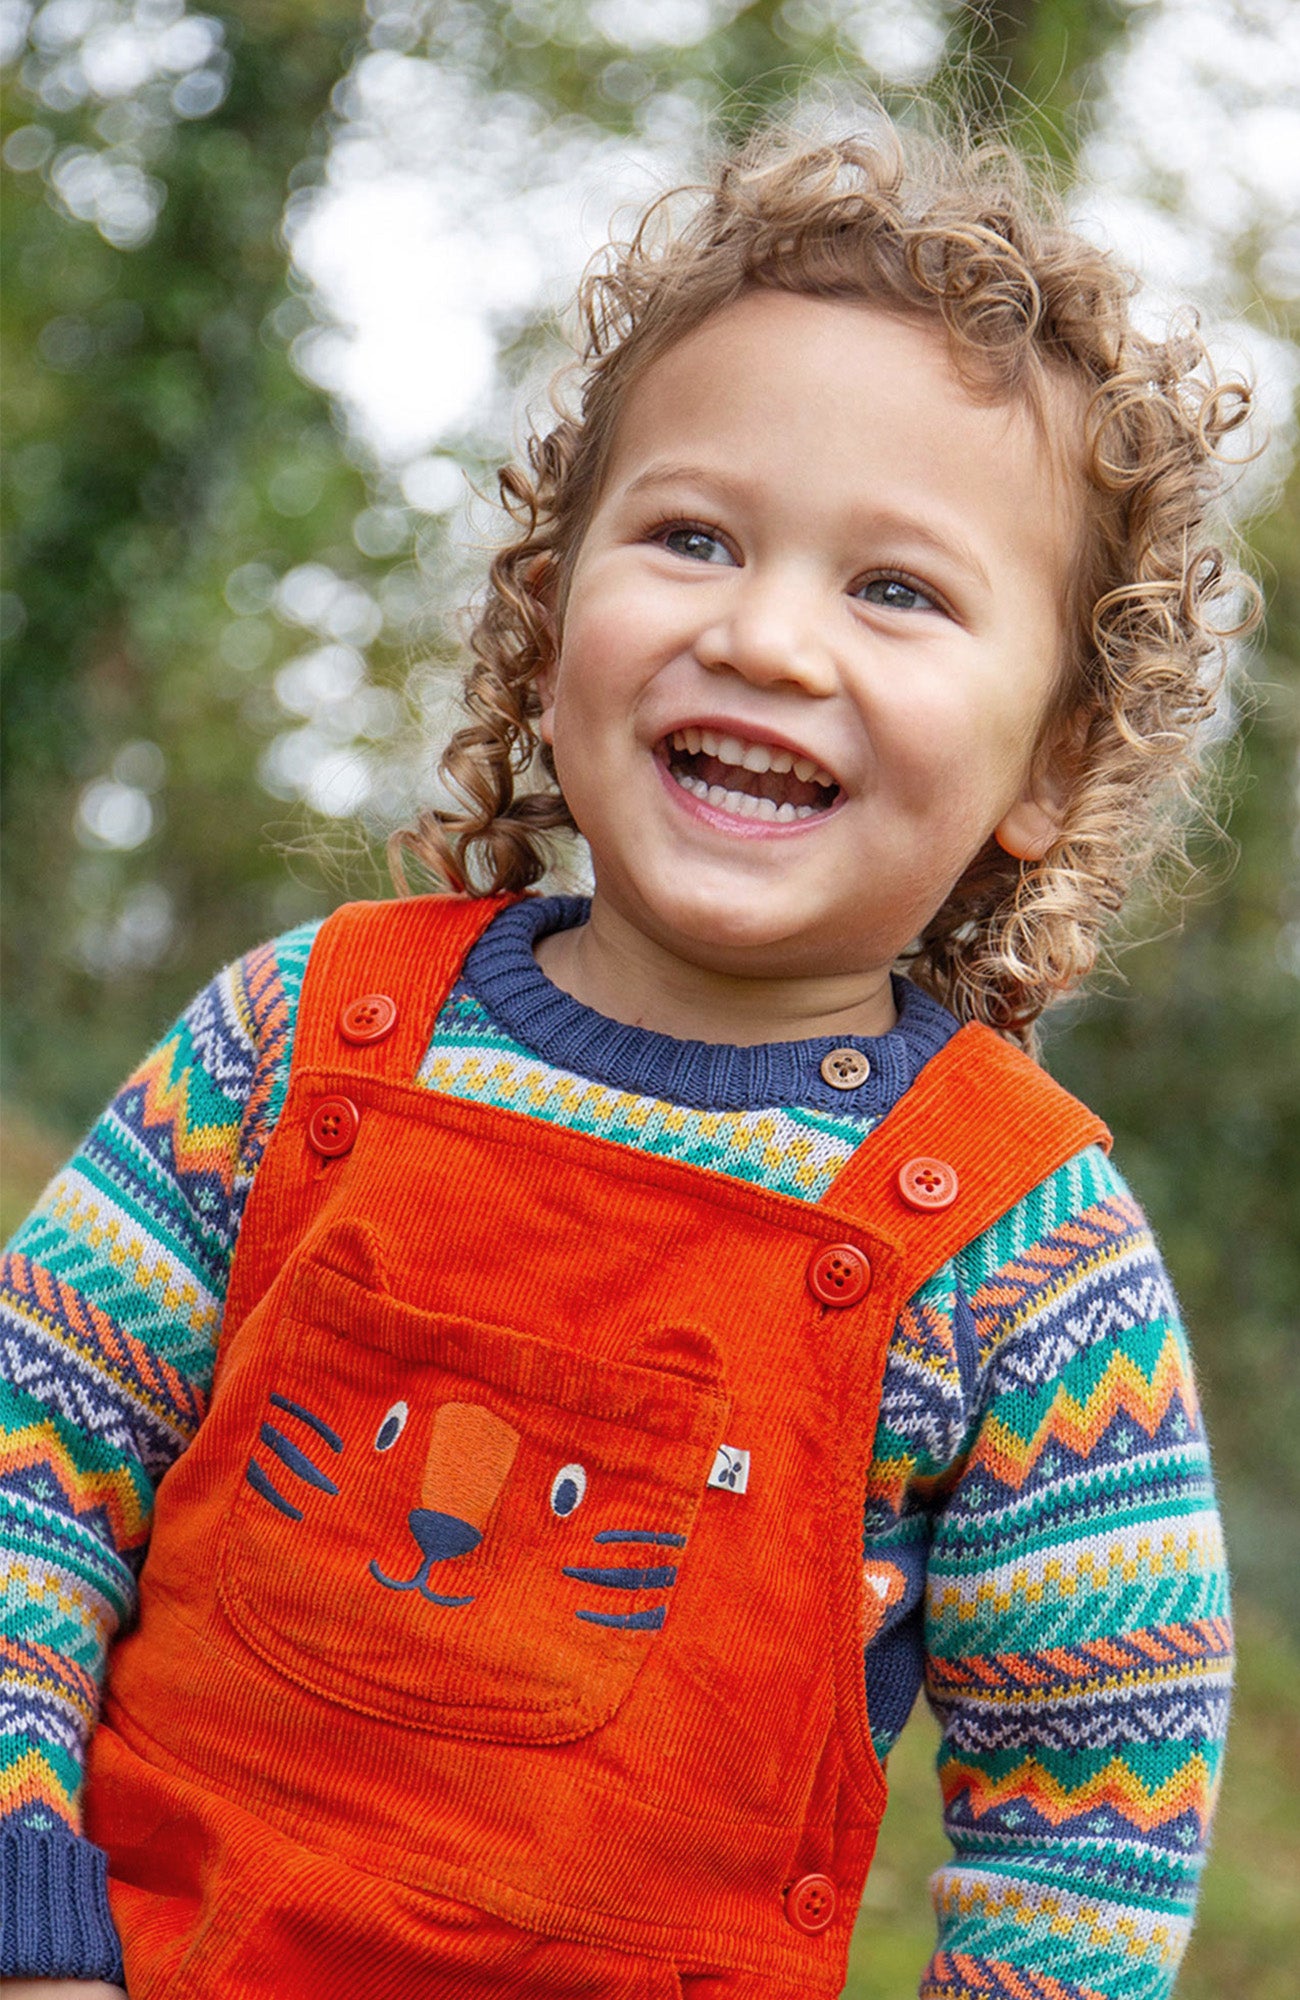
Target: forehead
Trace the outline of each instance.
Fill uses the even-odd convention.
[[[657,356],[627,390],[619,415],[607,470],[607,485],[624,484],[657,460],[743,474],[823,505],[888,489],[892,501],[922,509],[954,507],[1062,569],[1075,538],[1080,500],[1026,395],[996,398],[962,380],[941,325],[902,318],[855,300],[834,300],[756,288],[727,306]]]

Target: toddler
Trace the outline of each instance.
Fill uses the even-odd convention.
[[[787,2000],[838,1993],[885,1797],[885,1763],[922,1686],[944,1726],[939,1771],[953,1862],[937,1876],[929,2000],[1153,2000],[1168,1993],[1185,1942],[1219,1769],[1230,1669],[1227,1589],[1204,1435],[1176,1303],[1140,1211],[1107,1157],[1107,1133],[1026,1052],[1043,1008],[1076,988],[1193,771],[1231,578],[1205,531],[1219,441],[1245,411],[1240,385],[1216,386],[1194,334],[1154,342],[1132,326],[1126,277],[1066,225],[1005,153],[901,136],[880,120],[860,139],[818,143],[770,131],[652,213],[584,284],[582,397],[500,482],[511,522],[473,632],[467,721],[444,760],[456,806],[426,813],[395,845],[445,892],[347,908],[259,948],[217,977],[128,1082],[17,1237],[5,1266],[6,1709],[3,1964],[17,1994],[291,2000],[459,1995]],[[591,898],[533,893],[565,828],[590,848]]]

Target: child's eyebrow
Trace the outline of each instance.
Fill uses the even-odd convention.
[[[992,588],[987,569],[973,546],[957,530],[941,531],[913,515],[886,509],[865,510],[862,518],[864,529],[877,534],[895,535],[901,540],[921,547],[964,571],[986,592]]]
[[[724,472],[685,462],[655,462],[630,481],[625,491],[630,497],[650,487],[669,484],[687,484],[717,489],[724,497],[741,492],[739,483],[731,480]]]

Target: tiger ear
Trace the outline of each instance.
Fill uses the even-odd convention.
[[[657,1327],[640,1338],[628,1358],[635,1362],[651,1364],[666,1371],[708,1384],[722,1382],[723,1370],[719,1350],[710,1335],[702,1329],[689,1326]]]
[[[336,1222],[324,1233],[316,1252],[316,1261],[374,1292],[386,1293],[390,1290],[383,1242],[371,1224],[352,1220]]]

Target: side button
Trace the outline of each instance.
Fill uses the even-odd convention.
[[[817,1251],[809,1262],[806,1277],[809,1290],[822,1304],[833,1307],[851,1307],[865,1296],[871,1285],[871,1266],[866,1256],[855,1246],[848,1244],[831,1244]]]
[[[805,1935],[814,1936],[825,1930],[833,1921],[837,1905],[837,1890],[831,1879],[821,1874],[809,1874],[796,1881],[787,1891],[785,1897],[785,1911],[787,1919],[793,1928]]]
[[[914,1210],[944,1210],[951,1207],[956,1200],[959,1189],[958,1175],[948,1162],[929,1156],[917,1156],[907,1161],[897,1170],[896,1183],[901,1199]]]
[[[360,1114],[353,1100],[343,1096],[333,1096],[320,1099],[311,1112],[307,1127],[308,1144],[321,1156],[328,1159],[346,1154],[353,1146],[359,1129]]]

